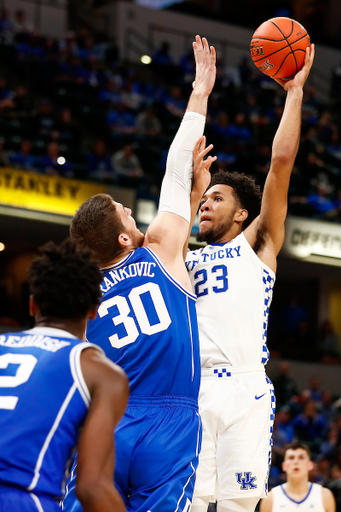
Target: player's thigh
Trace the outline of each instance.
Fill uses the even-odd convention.
[[[129,473],[130,483],[130,495],[128,510],[141,511],[151,510],[160,512],[181,511],[186,508],[186,504],[191,502],[193,491],[201,439],[201,424],[198,412],[190,408],[160,408],[147,411],[141,415],[140,431],[144,435],[140,435],[132,454]],[[135,430],[137,425],[133,425]]]
[[[202,378],[199,399],[199,410],[202,422],[202,442],[201,451],[199,455],[199,465],[197,471],[194,495],[199,497],[214,496],[215,492],[217,471],[216,462],[216,443],[220,412],[223,403],[228,403],[229,389],[230,382],[225,381],[223,382],[216,377],[206,376]]]
[[[272,432],[275,406],[273,388],[271,383],[263,372],[239,374],[232,377],[234,382],[234,396],[229,405],[219,431],[217,443],[218,491],[218,499],[264,497],[267,491],[267,481],[271,454]]]

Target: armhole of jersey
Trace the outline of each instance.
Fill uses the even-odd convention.
[[[276,276],[275,272],[266,264],[263,262],[255,252],[246,238],[243,231],[237,236],[241,236],[242,235],[246,245],[248,246],[254,257],[258,261],[260,266],[269,273],[271,277],[275,280]]]
[[[79,343],[71,350],[70,355],[70,367],[73,378],[79,392],[87,408],[89,408],[91,400],[90,393],[87,386],[82,372],[80,360],[80,356],[82,351],[88,348],[94,348],[103,353],[104,353],[100,347],[96,345],[88,343]]]
[[[160,269],[170,282],[175,286],[183,293],[187,296],[195,301],[197,300],[197,297],[192,293],[188,290],[186,289],[176,280],[171,275],[164,266],[161,261],[155,253],[148,247],[143,247],[143,250],[144,249],[149,252],[149,253],[155,261],[157,265],[158,265]]]

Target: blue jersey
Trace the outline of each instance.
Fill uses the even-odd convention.
[[[184,288],[169,274],[153,251],[145,247],[140,247],[113,266],[103,269],[104,275],[102,286],[103,297],[96,319],[88,323],[87,340],[100,346],[111,360],[123,368],[129,377],[131,396],[138,395],[148,396],[169,395],[183,396],[197,399],[200,380],[199,340],[195,306],[196,296]]]
[[[24,332],[0,335],[0,487],[19,488],[33,495],[49,496],[55,499],[62,497],[66,466],[78,439],[78,431],[85,418],[90,401],[90,396],[82,375],[80,364],[81,351],[90,346],[61,329],[38,327]]]

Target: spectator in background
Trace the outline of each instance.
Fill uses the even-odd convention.
[[[9,164],[9,157],[7,151],[6,152],[4,148],[5,144],[5,139],[2,137],[0,137],[0,167],[7,167]]]
[[[330,362],[330,359],[339,359],[340,355],[339,350],[339,339],[333,328],[331,323],[329,320],[325,320],[322,324],[320,330],[317,346],[322,360]]]
[[[23,140],[20,147],[20,151],[14,152],[10,155],[10,162],[11,166],[17,169],[21,169],[25,170],[34,171],[36,170],[36,157],[31,153],[32,147],[32,142],[28,140]]]
[[[276,420],[277,430],[283,434],[287,440],[287,443],[291,443],[294,438],[294,430],[292,424],[290,408],[287,404],[279,408],[276,414]]]
[[[98,139],[95,143],[92,152],[88,156],[87,163],[88,167],[89,177],[92,179],[103,181],[113,181],[115,177],[110,157],[107,151],[107,146],[103,140]]]
[[[56,126],[56,120],[54,112],[53,106],[50,100],[46,98],[42,98],[39,105],[39,109],[34,121],[36,131],[38,132],[39,136],[43,137],[46,140],[50,140],[52,133]]]
[[[67,144],[75,145],[79,144],[80,140],[80,132],[79,125],[74,122],[72,118],[71,110],[68,108],[63,108],[60,113],[59,119],[56,123],[56,129],[58,132],[58,140]]]
[[[170,84],[175,82],[182,76],[183,70],[180,66],[175,65],[173,57],[171,55],[171,47],[170,42],[164,41],[159,48],[152,57],[152,61],[151,66],[156,75],[161,76],[164,80]]]
[[[327,434],[328,426],[325,418],[316,412],[316,403],[311,399],[306,405],[303,413],[294,418],[292,423],[296,437],[301,441],[306,443],[311,450],[314,456],[318,455],[321,443]]]
[[[59,145],[55,142],[50,142],[47,149],[47,154],[43,156],[40,160],[38,164],[40,171],[50,175],[55,176],[73,177],[73,172],[71,164],[60,154]]]
[[[182,118],[185,112],[186,106],[186,102],[183,97],[181,87],[177,86],[172,86],[170,92],[170,93],[165,99],[165,107],[168,113],[177,121]]]
[[[108,124],[110,128],[112,134],[115,138],[115,142],[121,145],[126,143],[130,143],[134,135],[137,133],[136,116],[130,112],[124,104],[120,103],[113,109],[108,112],[107,119]]]
[[[159,120],[155,115],[153,109],[150,107],[148,107],[137,115],[137,133],[141,136],[146,138],[150,140],[154,138],[159,136],[161,132],[161,124]]]
[[[274,388],[275,390],[276,400],[278,407],[288,405],[293,398],[298,395],[298,391],[296,381],[289,375],[290,369],[289,365],[286,361],[282,361],[279,366],[278,375],[273,381]]]
[[[112,164],[116,177],[117,175],[118,185],[128,187],[134,187],[138,186],[142,183],[144,174],[139,160],[137,156],[134,152],[132,144],[128,144],[123,147],[123,149],[114,153],[112,157]]]
[[[27,20],[26,13],[23,9],[19,9],[15,11],[14,18],[14,30],[16,34],[30,34],[32,33],[34,28],[32,23],[31,22]]]
[[[329,429],[327,439],[321,442],[320,451],[318,458],[325,458],[330,461],[336,460],[337,454],[339,448],[338,439],[338,431],[335,425],[331,425]]]
[[[333,403],[332,398],[331,392],[329,390],[325,390],[324,392],[323,390],[321,402],[317,404],[318,412],[323,415],[329,424],[330,424],[334,421],[336,414],[336,408]]]
[[[311,400],[312,400],[317,403],[320,404],[322,400],[322,392],[320,388],[320,381],[318,377],[316,376],[312,376],[309,380],[309,388]]]
[[[3,7],[0,11],[0,41],[5,44],[11,44],[13,40],[14,29],[14,25],[12,21],[10,20],[9,13],[8,9],[4,8]]]

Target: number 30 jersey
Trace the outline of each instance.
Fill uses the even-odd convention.
[[[137,249],[115,265],[102,269],[104,276],[102,284],[103,297],[95,320],[88,322],[87,340],[100,346],[111,360],[123,368],[129,377],[131,395],[155,396],[162,395],[176,395],[197,399],[200,379],[199,342],[195,305],[196,297],[184,288],[169,274],[153,251],[145,246]]]
[[[60,499],[63,493],[62,487],[65,476],[66,467],[78,440],[79,429],[85,419],[90,402],[90,395],[82,374],[80,363],[81,350],[89,348],[89,344],[83,342],[65,331],[53,328],[37,327],[30,330],[0,335],[0,485],[14,486],[31,493]]]
[[[209,367],[228,364],[234,366],[254,365],[267,362],[269,355],[266,344],[268,317],[275,277],[274,272],[260,260],[246,239],[243,232],[228,243],[222,243],[212,244],[187,254],[186,265],[197,300],[197,309],[200,339],[201,367]]]

